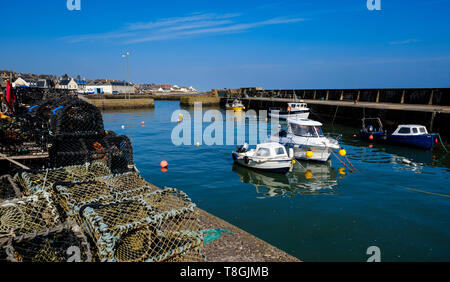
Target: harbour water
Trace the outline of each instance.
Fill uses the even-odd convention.
[[[133,145],[135,162],[142,175],[150,182],[161,187],[176,187],[186,192],[199,207],[235,225],[304,261],[365,261],[370,257],[365,253],[370,246],[376,246],[381,250],[381,261],[450,261],[450,158],[438,149],[433,152],[376,144],[370,147],[368,143],[358,141],[355,135],[359,129],[338,125],[325,125],[324,132],[343,134],[342,145],[347,151],[348,157],[359,172],[350,173],[333,155],[330,163],[325,164],[302,162],[297,163],[293,172],[286,175],[265,173],[234,166],[231,153],[235,146],[224,145],[216,146],[174,146],[171,139],[172,130],[178,124],[171,122],[172,113],[181,108],[178,101],[155,101],[155,109],[107,112],[103,116],[106,129],[130,136]],[[170,166],[166,172],[160,169],[161,160],[167,160]]]

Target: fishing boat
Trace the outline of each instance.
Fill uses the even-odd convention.
[[[428,133],[426,126],[414,124],[402,125],[398,125],[397,129],[393,132],[388,131],[383,129],[382,121],[378,118],[364,118],[362,121],[362,128],[360,131],[360,138],[366,141],[381,142],[410,147],[421,148],[419,149],[431,150],[438,141],[439,135],[437,134]]]
[[[311,160],[314,161],[325,162],[329,160],[331,154],[331,150],[340,149],[338,141],[332,138],[325,136],[322,130],[322,123],[313,120],[300,118],[287,118],[287,130],[281,130],[277,136],[271,136],[270,141],[277,141],[288,148],[293,148],[295,159]]]
[[[306,103],[300,102],[302,103],[288,103],[288,107],[285,109],[283,109],[275,107],[271,107],[269,110],[269,116],[274,118],[277,117],[277,118],[285,120],[290,117],[304,118],[306,119],[309,117],[310,111]]]
[[[237,150],[232,152],[232,155],[235,162],[243,166],[255,169],[271,172],[283,173],[287,173],[292,168],[293,152],[291,150],[289,156],[285,147],[278,143],[270,142],[268,143],[263,143],[256,146],[256,149],[249,150],[249,146],[246,142],[243,146],[238,147]]]
[[[228,100],[225,106],[226,108],[226,110],[241,111],[245,109],[244,105],[242,103],[239,99],[236,99],[232,100]]]

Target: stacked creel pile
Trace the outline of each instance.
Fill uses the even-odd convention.
[[[20,236],[10,237],[4,246],[4,254],[6,254],[6,260],[13,262],[92,262],[92,256],[88,242],[86,237],[77,224],[67,222],[52,228],[48,228],[44,230]]]
[[[61,222],[70,221],[74,227],[80,226],[89,244],[89,252],[83,245],[84,240],[76,234],[71,237],[82,254],[81,262],[86,260],[115,262],[204,261],[205,259],[201,252],[203,237],[200,231],[197,208],[184,193],[172,188],[160,189],[147,182],[134,171],[121,174],[111,174],[107,166],[100,162],[49,170],[26,172],[16,175],[15,180],[29,199],[42,195],[40,198],[48,199],[47,204],[51,204],[52,216],[46,216],[49,212],[42,213],[38,218],[47,219],[53,218],[57,220],[43,224],[31,230],[21,230],[19,226],[29,225],[30,218],[20,220],[28,224],[12,224],[17,221],[11,214],[26,214],[15,211],[15,205],[7,205],[11,210],[0,211],[1,222],[13,222],[8,226],[14,226],[2,232],[9,240],[3,240],[3,254],[11,261],[66,261],[68,254],[63,252],[64,243],[59,239],[70,230],[61,231]],[[47,256],[39,255],[48,252]],[[30,252],[26,252],[27,248],[31,248]]]
[[[1,153],[9,155],[24,155],[47,152],[47,146],[49,138],[49,133],[46,122],[28,113],[18,115],[7,118],[0,119],[0,140],[1,144],[0,149]]]
[[[105,133],[104,129],[102,116],[100,110],[94,106],[80,99],[74,98],[68,98],[63,98],[46,100],[39,104],[33,106],[28,109],[30,113],[48,123],[50,132],[53,137],[58,139],[77,138],[104,137]]]
[[[107,261],[130,262],[153,261],[205,261],[202,253],[203,237],[199,229],[199,215],[195,205],[183,192],[170,188],[161,190],[147,182],[134,171],[133,155],[131,143],[126,136],[117,136],[112,132],[105,131],[101,114],[97,108],[81,100],[65,97],[46,101],[27,110],[27,114],[41,123],[33,126],[44,131],[40,136],[49,149],[48,169],[23,171],[16,174],[13,182],[9,176],[0,179],[0,260],[19,261]],[[23,132],[26,127],[20,127],[18,132]]]
[[[133,167],[133,153],[131,143],[127,136],[109,136],[99,138],[94,138],[86,139],[82,138],[78,139],[61,139],[55,141],[49,151],[51,167],[58,167],[72,165],[78,165],[95,161],[104,163],[114,173],[120,173],[130,171]]]
[[[111,171],[104,163],[98,162],[94,162],[92,163],[88,163],[81,165],[64,167],[52,169],[25,171],[19,173],[14,177],[14,181],[22,188],[24,194],[30,195],[38,191],[51,191],[54,184],[58,182],[79,182],[93,180],[98,177],[111,175]]]
[[[48,228],[54,227],[62,222],[51,194],[44,191],[39,191],[30,196],[4,201],[0,203],[0,240],[9,237],[13,237],[20,236],[36,232],[42,231]]]
[[[51,137],[48,143],[49,151],[49,167],[57,167],[77,165],[89,162],[98,161],[104,162],[111,170],[114,173],[121,173],[129,171],[133,168],[133,154],[130,140],[125,136],[118,136],[113,132],[109,132],[104,130],[102,115],[99,109],[92,105],[82,100],[75,98],[66,97],[55,99],[47,100],[38,105],[32,106],[28,111],[34,116],[48,125],[48,133]]]

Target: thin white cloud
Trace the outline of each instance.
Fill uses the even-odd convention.
[[[156,21],[144,23],[138,23],[128,24],[127,27],[128,30],[141,30],[159,28],[157,27],[172,26],[187,23],[200,21],[211,20],[219,20],[233,18],[238,17],[242,14],[235,13],[233,14],[225,14],[221,15],[211,14],[201,14],[183,17],[176,17],[172,18],[162,19]]]
[[[419,42],[421,41],[417,39],[406,39],[408,40],[396,41],[392,41],[388,43],[391,45],[403,45]]]
[[[302,18],[293,18],[291,19],[272,19],[258,22],[239,24],[228,25],[219,27],[204,28],[198,29],[194,29],[162,36],[154,35],[137,38],[127,41],[127,43],[139,43],[151,41],[156,41],[168,39],[176,39],[188,36],[200,35],[209,34],[223,34],[235,32],[243,32],[252,29],[264,26],[271,25],[284,24],[295,23],[306,20]]]
[[[151,22],[128,24],[117,31],[95,34],[68,36],[61,39],[71,43],[87,42],[93,41],[120,40],[125,43],[140,43],[144,42],[176,39],[191,36],[211,35],[244,32],[248,30],[270,25],[291,24],[306,20],[302,18],[276,18],[253,22],[238,22],[237,19],[242,14],[233,13],[235,14],[224,14],[220,15],[214,14],[197,14],[184,17],[179,17],[162,19]]]

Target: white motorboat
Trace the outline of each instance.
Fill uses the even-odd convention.
[[[293,148],[295,158],[298,159],[318,161],[325,162],[330,158],[331,150],[336,149],[336,150],[340,149],[338,141],[332,138],[326,137],[323,132],[321,123],[310,119],[294,118],[287,118],[287,131],[283,130],[279,132],[278,136],[271,136],[270,141],[277,141],[288,148]]]
[[[288,105],[287,109],[285,109],[277,108],[273,107],[269,109],[269,116],[274,118],[276,117],[280,119],[285,120],[290,117],[303,118],[307,119],[308,118],[310,113],[310,109],[308,108],[307,104],[302,102],[303,103],[288,103]]]
[[[291,149],[288,156],[288,154],[285,147],[279,143],[271,142],[269,143],[263,143],[256,146],[256,149],[248,150],[249,147],[247,143],[240,147],[238,147],[236,151],[233,151],[232,155],[235,162],[243,166],[251,168],[256,169],[272,172],[283,173],[287,173],[292,167],[293,163],[294,153]]]

